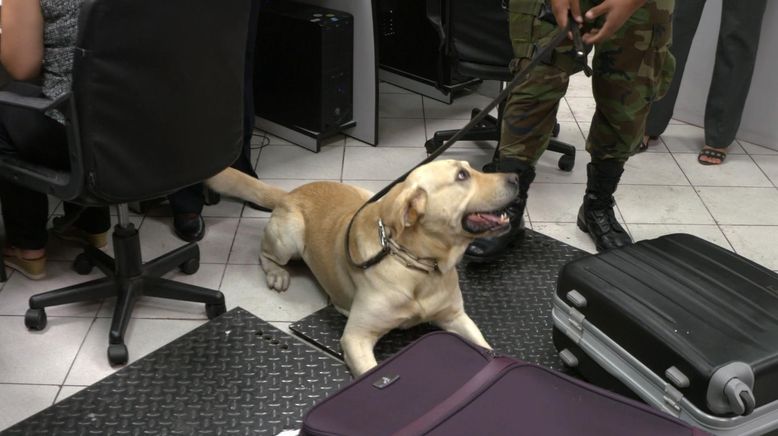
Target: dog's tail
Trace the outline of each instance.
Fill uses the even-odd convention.
[[[280,203],[286,193],[286,191],[263,182],[242,172],[232,168],[228,168],[205,181],[207,186],[217,192],[262,206],[272,210]]]

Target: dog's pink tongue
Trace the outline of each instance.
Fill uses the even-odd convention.
[[[469,216],[470,220],[476,223],[482,224],[495,223],[501,223],[501,218],[499,215],[482,213],[474,213]]]

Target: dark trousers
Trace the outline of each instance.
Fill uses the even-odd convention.
[[[246,46],[246,59],[244,71],[244,128],[243,147],[241,155],[231,166],[253,177],[257,177],[251,158],[251,142],[255,120],[253,90],[254,54],[259,10],[261,4],[259,0],[253,0],[249,19],[248,40]],[[174,214],[193,213],[201,213],[204,201],[202,184],[196,184],[178,191],[167,196]]]
[[[705,141],[707,145],[717,148],[725,148],[733,142],[741,121],[743,109],[749,90],[758,48],[762,20],[766,5],[766,0],[723,0],[723,8],[713,76],[708,95],[705,113]],[[664,98],[653,104],[647,121],[646,135],[657,136],[664,132],[672,116],[681,81],[690,50],[705,4],[705,0],[676,0],[673,21],[673,35],[671,51],[675,56],[677,63],[675,76],[668,92]]]
[[[68,147],[65,126],[39,112],[5,106],[0,106],[0,153],[12,153],[27,161],[55,169],[65,169],[69,167]],[[8,244],[23,249],[40,249],[45,247],[47,240],[48,200],[47,195],[14,184],[0,179],[0,200]],[[75,222],[75,226],[89,233],[101,233],[110,229],[110,218],[108,208],[86,208]],[[64,206],[66,214],[77,213],[82,207],[66,202]]]

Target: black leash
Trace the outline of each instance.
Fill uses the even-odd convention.
[[[375,194],[355,212],[350,221],[345,236],[345,246],[346,256],[351,266],[362,269],[367,269],[381,261],[391,250],[383,223],[379,220],[378,224],[379,239],[381,246],[381,251],[366,261],[361,263],[355,262],[351,255],[349,244],[351,228],[356,217],[366,206],[378,200],[391,190],[394,186],[404,181],[412,171],[434,160],[438,157],[484,119],[490,112],[507,98],[514,87],[521,83],[534,67],[548,58],[552,53],[567,37],[567,31],[560,31],[551,41],[548,45],[534,55],[529,64],[516,74],[511,82],[485,107],[460,130],[425,159]],[[576,54],[585,54],[577,24],[570,15],[568,22],[568,31],[572,31]]]

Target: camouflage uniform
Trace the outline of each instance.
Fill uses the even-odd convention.
[[[629,245],[631,239],[615,218],[613,196],[623,171],[624,163],[635,151],[642,138],[650,105],[667,91],[672,78],[675,62],[668,49],[671,38],[671,17],[674,0],[650,0],[635,12],[617,32],[595,48],[592,79],[596,108],[586,145],[593,159],[587,166],[587,187],[577,220],[578,227],[591,236],[598,251]],[[523,238],[523,216],[529,188],[535,177],[534,166],[548,145],[555,123],[560,100],[567,91],[569,76],[583,70],[583,64],[576,62],[572,54],[572,42],[566,40],[550,57],[531,70],[526,80],[513,89],[505,105],[498,161],[489,169],[519,173],[519,191],[517,197],[506,209],[511,225],[510,231],[498,237],[477,239],[467,247],[466,256],[475,261],[488,260],[502,253],[512,243]],[[542,0],[510,0],[510,30],[515,59],[511,66],[515,70],[526,65],[540,47],[546,46],[561,31],[558,26],[541,18],[543,10],[550,17],[551,11]],[[602,0],[580,0],[583,14]],[[598,28],[602,26],[604,17],[592,24]]]
[[[675,63],[668,49],[671,38],[671,17],[674,0],[648,0],[612,37],[596,46],[593,63],[592,88],[597,107],[592,122],[586,146],[594,161],[610,159],[624,162],[634,153],[642,138],[650,105],[667,91],[673,74]],[[554,51],[552,58],[534,68],[525,81],[514,89],[505,105],[500,151],[501,158],[514,158],[534,165],[548,145],[555,122],[560,100],[566,92],[570,75],[582,71],[582,65],[572,60],[572,42],[568,40]],[[543,0],[510,0],[510,32],[516,60],[513,64],[520,67],[529,62],[537,47],[545,46],[560,30],[557,26],[537,17],[543,6]],[[580,0],[582,14],[601,1],[595,0]],[[593,26],[602,27],[602,16]]]

